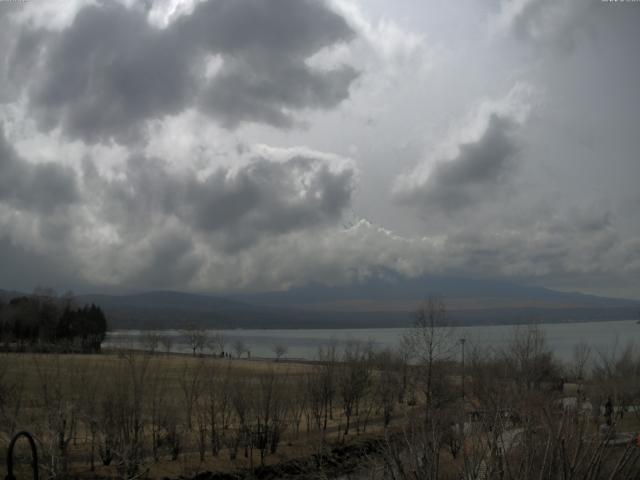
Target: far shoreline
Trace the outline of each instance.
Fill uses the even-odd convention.
[[[409,329],[413,327],[412,322],[405,325],[381,325],[359,326],[350,325],[344,326],[314,326],[303,327],[297,326],[293,327],[267,327],[263,326],[249,327],[211,327],[203,325],[200,327],[206,331],[311,331],[316,330],[320,331],[339,330],[384,330]],[[562,320],[539,320],[504,322],[489,322],[485,323],[473,322],[454,322],[442,325],[453,328],[512,326],[543,325],[574,324],[620,322],[629,322],[640,323],[640,320],[629,318],[623,318],[601,319],[594,319]],[[122,332],[173,332],[180,333],[184,330],[180,328],[124,328],[107,329],[107,334]]]

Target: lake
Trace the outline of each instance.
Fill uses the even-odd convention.
[[[396,348],[407,329],[402,328],[374,328],[370,329],[304,329],[254,330],[250,329],[216,330],[210,333],[221,333],[225,339],[227,351],[232,352],[234,342],[241,340],[250,351],[252,357],[274,358],[273,349],[275,345],[284,345],[287,349],[286,358],[298,358],[311,360],[315,358],[319,347],[334,344],[340,347],[350,340],[371,341],[376,349]],[[610,353],[615,350],[619,351],[631,343],[640,344],[640,325],[634,320],[624,321],[572,323],[540,324],[549,345],[559,359],[570,360],[575,345],[581,342],[586,342],[597,352]],[[463,338],[467,339],[467,348],[480,347],[502,348],[508,344],[516,328],[525,328],[509,325],[493,325],[489,326],[472,326],[452,328],[451,340]],[[104,348],[143,348],[143,338],[148,332],[133,330],[119,330],[108,333]],[[172,351],[186,353],[191,352],[179,330],[153,331],[159,335],[168,335],[174,337]]]

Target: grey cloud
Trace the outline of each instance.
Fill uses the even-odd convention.
[[[640,9],[630,3],[533,0],[509,4],[528,5],[508,26],[509,35],[487,42],[480,22],[492,7],[469,0],[455,18],[417,2],[408,3],[426,44],[446,46],[447,52],[433,56],[433,74],[415,73],[382,51],[381,61],[369,59],[369,49],[394,49],[412,40],[390,26],[401,10],[393,1],[376,10],[392,23],[367,21],[369,5],[362,4],[362,16],[373,30],[360,26],[361,40],[341,49],[354,33],[325,3],[300,0],[219,0],[194,3],[194,13],[175,18],[163,29],[150,24],[139,6],[129,9],[115,2],[84,4],[74,20],[64,24],[38,13],[32,25],[56,24],[51,30],[35,30],[2,16],[8,4],[0,1],[0,102],[14,102],[0,113],[25,135],[20,152],[49,150],[50,159],[75,162],[83,155],[94,155],[96,168],[87,161],[82,179],[63,167],[28,162],[2,141],[0,153],[0,281],[27,289],[40,282],[62,289],[67,285],[174,288],[219,291],[247,288],[274,289],[316,280],[334,283],[382,267],[410,275],[434,272],[508,277],[568,289],[586,285],[593,291],[639,296],[640,254],[638,203],[637,69],[632,61]],[[436,158],[429,175],[413,177],[396,195],[404,204],[388,206],[388,181],[411,162],[440,129],[481,97],[492,96],[516,76],[545,90],[545,100],[525,131],[507,114],[490,119],[476,141],[462,145],[455,158]],[[228,165],[236,154],[246,160],[255,143],[306,144],[327,151],[353,151],[363,170],[356,196],[353,170],[330,168],[313,155],[276,163],[261,157],[246,165],[213,170],[218,159]],[[343,60],[362,67],[367,76],[348,113],[324,117],[308,132],[280,132],[252,127],[234,135],[211,127],[211,120],[230,129],[249,121],[287,128],[302,124],[307,109],[330,109],[348,97],[357,71],[333,62]],[[123,165],[120,149],[64,143],[69,137],[91,142],[130,142],[155,134],[145,153]],[[384,227],[365,223],[339,228],[355,197],[354,210]],[[184,115],[153,129],[146,121],[176,114],[196,109],[205,115]],[[363,131],[356,119],[374,115],[376,131]],[[189,157],[179,169],[150,156],[165,154],[174,162]],[[30,135],[34,120],[52,135]],[[598,38],[581,42],[593,22]],[[463,36],[447,22],[455,20],[465,27]],[[573,56],[553,55],[575,45]],[[214,57],[216,66],[205,75],[206,63]],[[203,121],[197,135],[184,131]],[[549,14],[564,7],[570,15]],[[590,202],[595,208],[571,210]],[[410,145],[406,151],[387,146]]]
[[[259,52],[271,56],[283,54],[301,59],[305,58],[324,47],[339,41],[349,40],[354,34],[343,18],[327,8],[326,3],[321,0],[218,0],[199,3],[191,14],[177,19],[174,27],[180,38],[187,39],[185,43],[197,45],[210,51],[219,51],[241,56],[247,51]]]
[[[72,169],[52,162],[36,164],[29,163],[21,158],[6,139],[2,125],[0,125],[0,203],[4,202],[20,209],[34,210],[43,213],[50,213],[58,207],[72,204],[79,199],[79,193],[75,173]]]
[[[519,38],[529,42],[538,48],[549,49],[555,52],[572,52],[579,43],[597,36],[599,27],[605,22],[617,17],[618,27],[620,18],[627,16],[637,16],[637,9],[632,5],[610,5],[600,0],[527,0],[521,3],[521,7],[504,19],[507,28]],[[514,2],[503,0],[501,7],[502,15],[509,11]]]
[[[83,175],[86,188],[94,193],[99,202],[100,210],[99,216],[107,223],[119,225],[123,232],[142,230],[143,234],[145,230],[152,228],[157,221],[157,216],[162,216],[167,212],[175,212],[183,201],[186,194],[186,182],[183,177],[171,175],[166,165],[161,160],[148,158],[141,156],[135,156],[129,158],[124,167],[121,177],[111,180],[102,177],[91,160],[85,159],[83,166]]]
[[[212,175],[204,182],[192,184],[190,191],[196,224],[206,230],[214,230],[236,222],[251,225],[251,229],[270,232],[284,232],[324,223],[338,218],[344,208],[349,205],[353,186],[353,171],[330,172],[327,165],[313,159],[297,157],[282,163],[277,163],[262,159],[258,159],[240,171],[237,175],[229,176],[228,172],[220,171]]]
[[[520,210],[521,223],[516,226],[508,224],[501,226],[493,224],[491,229],[464,228],[450,235],[447,242],[447,257],[451,259],[458,258],[460,272],[470,271],[504,275],[529,280],[534,279],[591,274],[605,276],[625,271],[633,254],[632,243],[619,235],[614,216],[607,210],[592,205],[587,207],[554,208],[543,214],[535,209]]]
[[[162,232],[152,238],[144,250],[138,253],[144,260],[143,265],[126,275],[124,282],[131,285],[145,285],[151,288],[170,288],[179,285],[187,285],[193,281],[202,266],[202,259],[195,251],[193,241],[183,232]]]
[[[15,51],[16,36],[18,36],[18,31],[13,24],[9,8],[13,7],[12,2],[0,2],[0,43],[3,47],[3,55],[0,55],[0,105],[14,101],[18,93],[18,88],[11,79],[10,71],[13,60],[13,55],[8,53]]]
[[[51,38],[51,34],[43,29],[17,29],[8,22],[5,23],[10,35],[3,44],[7,46],[8,55],[6,56],[5,63],[6,87],[12,91],[14,97],[19,93],[19,89],[29,82],[32,72],[33,66],[38,64],[39,58],[43,51],[47,41]],[[12,99],[8,95],[7,102]]]
[[[68,136],[92,143],[114,140],[124,143],[140,140],[144,133],[144,121],[178,113],[195,106],[230,129],[242,122],[259,122],[287,128],[297,123],[294,111],[333,107],[348,97],[350,85],[357,75],[355,69],[345,66],[329,72],[308,67],[305,60],[321,48],[347,41],[354,35],[344,19],[329,9],[323,2],[302,0],[211,0],[197,5],[192,13],[181,17],[163,29],[151,25],[143,12],[135,8],[129,9],[116,2],[104,2],[82,8],[71,25],[57,34],[52,34],[45,52],[43,68],[32,71],[38,79],[29,91],[30,105],[41,127],[45,130],[60,126]],[[209,55],[221,55],[222,69],[211,79],[205,78],[206,61]]]
[[[345,229],[330,220],[344,208],[344,201],[335,200],[334,190],[349,198],[351,192],[342,186],[350,176],[347,171],[336,173],[316,166],[310,173],[309,166],[320,160],[293,159],[280,165],[258,160],[235,173],[219,171],[200,181],[195,175],[167,176],[167,169],[153,159],[132,159],[129,168],[148,167],[125,172],[124,179],[107,181],[91,170],[89,163],[85,169],[85,192],[91,219],[117,233],[106,243],[99,243],[94,249],[82,243],[92,226],[79,217],[64,227],[71,234],[60,236],[49,227],[40,229],[34,252],[0,237],[0,262],[5,258],[3,247],[18,258],[44,259],[42,263],[29,261],[29,271],[16,279],[22,281],[43,281],[62,289],[60,281],[75,281],[143,288],[274,289],[315,279],[331,283],[350,282],[354,275],[365,276],[377,268],[387,268],[409,276],[431,273],[467,274],[508,277],[527,282],[590,279],[603,285],[614,275],[637,276],[639,240],[619,238],[614,216],[598,208],[522,212],[523,224],[518,228],[495,225],[481,230],[468,226],[446,236],[411,238],[398,235],[362,220]],[[300,170],[283,179],[279,177],[286,167]],[[309,195],[301,195],[296,186],[302,184]],[[88,279],[79,279],[79,272],[90,272]],[[147,185],[147,190],[137,189],[138,181]],[[8,264],[13,269],[18,268],[13,261]]]
[[[438,161],[426,179],[412,184],[405,190],[396,192],[399,200],[404,203],[421,205],[448,213],[454,212],[495,196],[496,192],[510,177],[516,165],[516,155],[519,149],[514,134],[515,123],[511,119],[494,113],[489,117],[485,130],[476,142],[460,144],[458,155],[452,159]]]
[[[328,10],[323,2],[304,0],[288,0],[274,4],[260,0],[225,0],[199,4],[192,15],[176,21],[176,30],[184,37],[190,38],[192,43],[206,46],[211,52],[225,52],[226,64],[221,73],[210,81],[201,96],[201,107],[228,127],[234,127],[242,121],[256,121],[288,128],[295,123],[295,117],[286,110],[306,108],[331,108],[348,97],[350,84],[358,75],[352,67],[344,66],[332,71],[315,70],[306,65],[305,60],[319,50],[339,42],[345,42],[353,38],[353,33],[343,18]]]
[[[570,228],[575,231],[583,233],[594,233],[609,230],[613,225],[613,215],[609,210],[597,209],[593,208],[589,209],[574,208],[570,209],[567,215],[568,221],[559,223],[558,228]]]
[[[212,235],[222,238],[224,248],[231,250],[244,248],[257,242],[260,235],[278,235],[326,224],[339,218],[345,208],[349,206],[354,185],[354,171],[348,167],[334,172],[325,161],[317,158],[295,157],[283,162],[276,162],[260,157],[235,171],[220,168],[202,180],[193,172],[172,175],[159,160],[136,157],[128,162],[124,179],[110,181],[96,177],[96,172],[89,167],[85,167],[85,177],[92,190],[98,192],[105,220],[118,226],[126,233],[134,235],[170,218],[178,219],[186,229],[204,235]]]
[[[87,6],[78,13],[72,25],[60,33],[47,50],[45,65],[40,78],[30,91],[30,103],[42,127],[46,129],[60,125],[68,136],[89,142],[106,141],[112,138],[122,142],[130,141],[140,136],[140,123],[143,119],[180,112],[187,105],[195,90],[195,80],[190,67],[191,53],[183,50],[168,33],[151,26],[141,12],[135,9],[130,10],[115,2],[105,2],[98,5]]]
[[[39,252],[16,243],[1,233],[0,236],[0,288],[20,290],[26,292],[31,291],[36,285],[44,285],[62,291],[86,287],[86,280],[78,272],[77,265],[72,256],[67,254],[51,255],[47,253]]]
[[[530,212],[522,212],[523,217],[529,217],[529,223],[518,229],[497,225],[481,230],[463,226],[459,231],[443,236],[413,238],[400,236],[363,220],[344,230],[331,226],[321,231],[321,236],[303,230],[284,235],[276,242],[265,240],[227,258],[219,258],[202,272],[205,278],[211,278],[218,272],[223,272],[237,288],[272,289],[277,286],[305,283],[311,278],[332,284],[353,282],[353,275],[365,277],[377,269],[386,269],[410,276],[439,273],[466,276],[470,275],[508,278],[527,283],[534,283],[549,279],[591,277],[602,285],[611,277],[620,274],[631,276],[639,273],[640,265],[637,259],[638,241],[623,240],[617,235],[615,224],[604,225],[594,230],[584,229],[585,219],[592,218],[587,223],[599,223],[600,213],[591,213],[588,209],[577,212],[558,209],[546,219]]]
[[[336,106],[349,95],[348,87],[358,75],[354,69],[346,66],[333,71],[318,72],[308,67],[302,62],[295,64],[288,59],[281,66],[276,63],[270,64],[263,60],[259,62],[232,61],[224,71],[211,81],[201,97],[201,108],[210,115],[218,118],[225,127],[234,128],[240,123],[247,120],[266,123],[277,127],[290,128],[296,124],[296,117],[290,113],[288,109],[317,108],[328,108]]]

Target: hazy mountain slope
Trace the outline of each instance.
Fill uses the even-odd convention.
[[[411,323],[413,314],[420,300],[431,294],[443,295],[447,304],[451,321],[458,323],[519,323],[531,321],[581,321],[635,318],[640,307],[640,302],[573,293],[560,292],[540,287],[525,286],[499,280],[435,276],[408,278],[387,272],[380,272],[366,281],[346,286],[334,287],[318,284],[309,285],[284,291],[233,295],[226,298],[175,292],[152,292],[134,295],[82,297],[102,304],[119,325],[158,325],[176,327],[189,321],[222,328],[325,328],[381,326],[403,326]]]
[[[190,322],[211,328],[344,328],[405,326],[411,323],[413,314],[422,299],[432,294],[443,295],[451,321],[459,324],[580,321],[636,319],[640,311],[640,302],[573,293],[560,292],[540,287],[524,286],[500,280],[431,276],[408,278],[387,272],[380,272],[367,280],[353,285],[336,287],[314,284],[285,291],[232,295],[226,297],[168,291],[156,291],[124,295],[88,294],[78,296],[78,303],[95,303],[103,308],[113,328],[182,328]],[[20,293],[0,290],[0,298],[8,299]]]
[[[525,301],[528,305],[578,307],[603,307],[640,305],[639,301],[615,299],[577,293],[560,292],[541,287],[525,286],[499,280],[466,278],[442,276],[425,276],[414,278],[405,278],[395,274],[383,273],[363,282],[351,285],[332,287],[319,284],[315,284],[280,292],[271,292],[233,296],[234,299],[258,305],[310,305],[315,304],[334,305],[343,305],[347,302],[360,301],[366,309],[367,302],[394,304],[413,303],[430,295],[441,295],[450,303],[466,303],[471,307],[481,307],[491,299],[493,308],[518,304]]]
[[[123,295],[85,294],[78,297],[80,301],[90,303],[88,302],[100,303],[110,306],[125,306],[143,308],[183,309],[207,311],[214,309],[242,310],[251,307],[241,301],[236,301],[221,297],[170,291],[152,291],[142,293]]]

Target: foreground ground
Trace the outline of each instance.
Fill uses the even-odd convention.
[[[374,403],[374,371],[367,373],[367,388],[353,400],[349,431],[346,436],[346,415],[338,400],[341,385],[337,369],[327,380],[326,367],[305,363],[228,359],[182,355],[154,355],[130,352],[113,352],[94,355],[0,354],[3,423],[0,427],[0,450],[4,456],[11,431],[26,430],[34,433],[39,443],[41,468],[46,476],[76,475],[114,477],[141,475],[151,478],[193,476],[205,471],[229,473],[282,463],[292,459],[306,459],[337,446],[382,436],[381,410]],[[330,398],[319,389],[332,382]],[[26,449],[21,445],[17,456],[26,456]],[[6,475],[2,464],[0,476]]]
[[[598,352],[590,358],[587,346],[576,351],[572,363],[557,362],[540,331],[534,327],[516,331],[506,348],[469,351],[464,364],[444,349],[440,331],[430,322],[417,325],[406,351],[376,352],[365,344],[352,343],[339,353],[330,348],[318,352],[317,362],[305,363],[228,359],[122,351],[98,355],[0,354],[0,448],[4,448],[12,433],[24,428],[34,433],[39,442],[42,478],[195,478],[204,479],[275,478],[334,478],[359,472],[365,478],[445,480],[502,478],[508,480],[568,479],[640,479],[640,448],[636,440],[640,422],[640,354],[634,346],[609,354]]]

